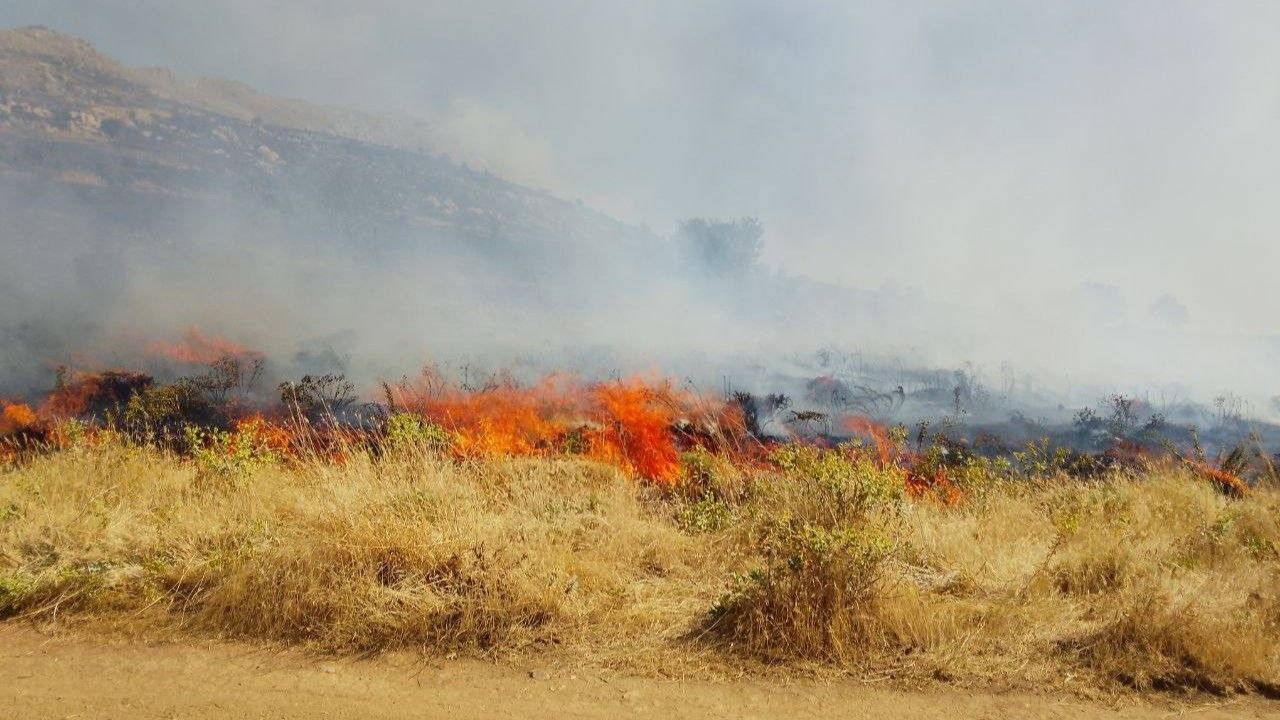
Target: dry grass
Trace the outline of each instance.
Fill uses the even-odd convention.
[[[1058,479],[994,489],[958,508],[904,500],[874,468],[794,468],[785,472],[726,472],[689,492],[660,494],[602,466],[570,460],[505,460],[462,464],[410,449],[379,460],[356,454],[346,464],[254,465],[237,473],[219,472],[144,448],[112,444],[58,453],[0,472],[0,615],[44,621],[65,620],[303,644],[341,653],[401,648],[498,654],[548,651],[640,672],[679,673],[748,669],[767,663],[842,669],[868,676],[994,684],[1274,691],[1280,676],[1280,496],[1269,490],[1230,500],[1188,475],[1169,470],[1086,485]]]

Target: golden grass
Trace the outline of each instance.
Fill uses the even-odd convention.
[[[502,460],[461,464],[413,449],[377,459],[355,453],[346,464],[254,465],[238,473],[213,472],[195,462],[121,443],[55,453],[0,472],[0,617],[79,622],[300,644],[343,653],[402,648],[496,654],[552,651],[578,660],[651,673],[735,672],[779,663],[792,668],[834,668],[867,676],[1025,686],[1275,690],[1280,679],[1280,495],[1266,489],[1232,500],[1189,475],[1169,470],[1087,484],[1061,478],[992,489],[959,507],[901,500],[876,477],[810,479],[795,473],[743,472],[685,492],[661,493],[600,465],[570,460]]]

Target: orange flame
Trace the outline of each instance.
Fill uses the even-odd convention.
[[[870,437],[875,445],[879,461],[882,465],[886,466],[893,462],[895,449],[886,429],[881,425],[865,417],[859,416],[853,416],[845,419],[843,423],[844,429],[849,432]]]
[[[611,460],[633,470],[642,477],[664,483],[673,482],[679,473],[679,456],[671,435],[671,427],[675,420],[675,408],[662,400],[671,396],[670,386],[653,388],[636,379],[625,383],[598,385],[592,389],[592,396],[603,421],[603,429],[593,440],[591,454],[602,460]]]
[[[908,495],[915,499],[927,499],[931,498],[946,505],[953,506],[960,504],[964,498],[964,494],[950,479],[945,468],[938,468],[931,474],[920,473],[913,469],[908,469],[905,481],[905,489]]]
[[[1242,496],[1249,494],[1249,486],[1247,482],[1235,474],[1227,470],[1215,467],[1205,462],[1185,459],[1184,463],[1192,470],[1218,486],[1219,490],[1229,495]]]
[[[433,371],[427,371],[418,390],[399,389],[397,403],[448,429],[454,435],[454,452],[462,456],[541,455],[576,452],[663,484],[674,482],[679,472],[679,454],[673,429],[679,419],[697,416],[693,395],[674,391],[670,382],[651,382],[637,378],[588,386],[565,374],[549,375],[530,387],[522,387],[508,378],[478,392],[452,388]]]
[[[13,404],[3,403],[3,411],[0,415],[0,434],[6,434],[16,432],[34,426],[37,422],[37,415],[27,404]]]
[[[189,327],[180,342],[172,343],[153,341],[146,345],[148,352],[176,362],[191,364],[209,364],[228,356],[240,358],[245,357],[258,357],[259,354],[240,344],[216,335],[207,335],[195,327]]]
[[[151,385],[152,377],[143,374],[126,371],[106,371],[91,373],[78,373],[70,380],[50,393],[41,405],[40,415],[47,418],[62,419],[76,417],[87,413],[97,405],[112,405],[127,402],[133,391]]]
[[[874,444],[881,467],[900,466],[904,472],[904,488],[908,495],[916,499],[932,499],[947,505],[958,505],[963,499],[964,495],[960,488],[952,483],[945,467],[930,469],[921,468],[919,454],[896,447],[884,426],[864,417],[850,417],[844,421],[843,426],[849,432],[870,437]]]
[[[243,442],[255,447],[263,448],[282,455],[291,454],[294,444],[294,434],[291,429],[271,421],[260,415],[253,415],[236,420],[233,424],[235,431],[233,438],[233,445],[238,442]]]

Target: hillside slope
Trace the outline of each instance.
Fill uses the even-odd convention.
[[[921,336],[939,311],[899,292],[859,290],[780,275],[757,263],[728,272],[682,253],[675,242],[586,207],[415,148],[430,145],[431,129],[262,95],[234,81],[178,78],[164,69],[128,69],[81,40],[43,27],[0,31],[0,286],[0,394],[23,395],[49,388],[56,366],[139,365],[135,349],[150,339],[180,336],[192,325],[265,351],[288,372],[345,372],[365,381],[398,376],[428,358],[488,352],[499,365],[548,358],[563,368],[566,354],[605,374],[626,363],[695,372],[702,357],[764,352],[776,356],[857,333],[856,341]]]
[[[442,155],[412,150],[422,137],[366,116],[263,96],[229,80],[179,80],[166,71],[127,69],[83,41],[42,27],[0,31],[0,288],[0,394],[48,384],[53,366],[82,358],[111,363],[122,336],[169,337],[191,325],[234,336],[290,363],[289,355],[339,357],[377,349],[395,374],[420,361],[426,352],[536,343],[591,323],[601,299],[632,276],[665,274],[636,268],[663,262],[665,240],[585,207],[459,164]],[[307,371],[349,371],[338,362],[319,367],[291,362]],[[399,138],[397,146],[369,140]]]
[[[370,137],[390,139],[394,128],[367,117],[259,95],[238,83],[208,79],[181,82],[165,70],[129,70],[81,40],[40,27],[0,31],[0,169],[48,178],[67,184],[108,189],[120,194],[189,197],[210,193],[233,196],[275,211],[321,213],[331,229],[368,235],[415,230],[446,230],[481,238],[573,240],[602,235],[640,239],[644,233],[579,206],[456,164],[446,158],[367,141]],[[403,132],[398,136],[409,145],[415,138]]]

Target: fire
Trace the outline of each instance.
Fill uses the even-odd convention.
[[[846,419],[843,424],[846,431],[856,434],[870,437],[875,446],[880,464],[887,466],[893,462],[896,449],[885,427],[865,417],[853,416]]]
[[[558,438],[560,430],[559,416],[575,410],[575,391],[557,376],[546,378],[532,388],[520,388],[512,381],[505,381],[480,391],[470,392],[450,386],[432,371],[426,371],[418,388],[398,388],[396,404],[417,413],[449,430],[454,435],[454,452],[464,456],[511,454],[528,455],[550,448]]]
[[[37,416],[33,409],[25,404],[3,404],[3,411],[0,415],[0,434],[6,434],[15,432],[35,426],[38,420]]]
[[[1224,468],[1213,466],[1207,462],[1186,459],[1182,460],[1190,469],[1216,485],[1223,492],[1229,495],[1238,497],[1249,494],[1249,485],[1238,475]]]
[[[893,440],[887,428],[865,417],[856,416],[847,418],[843,424],[846,431],[871,438],[875,447],[878,460],[882,467],[894,466],[901,467],[905,474],[904,481],[905,490],[911,497],[919,499],[931,498],[947,505],[957,505],[964,499],[964,494],[951,480],[945,467],[928,467],[928,463],[922,463],[920,454],[899,447]]]
[[[91,376],[85,380],[69,384],[58,388],[47,397],[42,405],[42,413],[51,417],[66,418],[74,417],[84,414],[88,410],[91,398],[98,394],[98,385],[97,378]]]
[[[40,415],[56,419],[67,419],[114,408],[127,403],[134,392],[152,385],[152,378],[148,375],[126,371],[106,371],[94,373],[79,373],[67,380],[60,380],[59,386],[48,395],[41,407]]]
[[[479,391],[465,391],[441,382],[439,376],[429,371],[416,390],[399,388],[395,404],[411,410],[453,433],[455,453],[464,457],[574,453],[614,465],[659,483],[673,483],[679,474],[679,451],[674,427],[679,420],[694,417],[696,404],[693,394],[674,391],[670,382],[654,382],[636,378],[609,383],[585,384],[566,374],[551,375],[526,388],[507,378]]]
[[[172,343],[156,341],[147,344],[147,350],[152,354],[177,362],[195,365],[209,364],[226,357],[247,358],[260,357],[259,354],[245,346],[222,337],[214,335],[207,335],[195,327],[189,327],[180,342]]]
[[[974,463],[985,462],[964,443],[940,435],[926,448],[924,422],[913,448],[907,444],[904,425],[886,426],[864,416],[839,417],[837,435],[827,431],[812,437],[767,437],[756,427],[750,431],[743,400],[712,398],[657,377],[636,377],[593,383],[561,372],[524,385],[508,375],[496,376],[479,387],[453,382],[435,370],[426,371],[416,384],[385,385],[385,404],[370,404],[368,414],[332,412],[357,400],[350,382],[337,383],[339,390],[319,389],[305,408],[286,402],[230,397],[215,376],[198,375],[163,384],[149,375],[121,370],[70,373],[60,368],[54,388],[37,407],[0,401],[0,427],[10,459],[18,448],[61,447],[126,437],[203,457],[208,454],[291,462],[317,458],[341,464],[363,452],[376,456],[399,444],[401,420],[423,435],[407,434],[411,440],[461,459],[507,457],[581,457],[609,464],[631,475],[665,486],[676,485],[683,475],[682,452],[698,449],[710,451],[738,469],[778,469],[769,449],[783,443],[811,444],[820,452],[849,453],[860,462],[871,462],[900,480],[907,495],[951,505],[963,501],[971,486]],[[192,328],[179,346],[149,345],[180,362],[224,362],[228,356],[262,357],[224,339],[207,336]],[[1226,460],[1185,459],[1173,449],[1168,451],[1225,492],[1235,495],[1247,493],[1253,473],[1239,448]],[[1154,450],[1135,442],[1118,442],[1088,465],[1095,468],[1146,463],[1158,458]],[[1090,472],[1086,467],[1066,464],[1067,458],[1043,466],[1067,473]],[[852,436],[871,443],[841,443]]]
[[[291,455],[295,446],[295,433],[292,429],[270,420],[258,413],[233,422],[234,429],[233,442],[245,443],[282,455]]]
[[[679,472],[679,456],[671,435],[671,427],[676,419],[674,406],[671,401],[675,399],[669,386],[651,387],[637,380],[624,383],[598,385],[592,388],[592,397],[600,414],[602,429],[593,439],[592,454],[602,459],[620,458],[624,467],[628,466],[642,477],[665,483],[673,482]]]
[[[913,468],[907,471],[905,482],[905,489],[910,496],[917,499],[931,498],[946,505],[958,505],[964,500],[964,494],[950,479],[945,468],[938,468],[931,473],[922,473]]]

